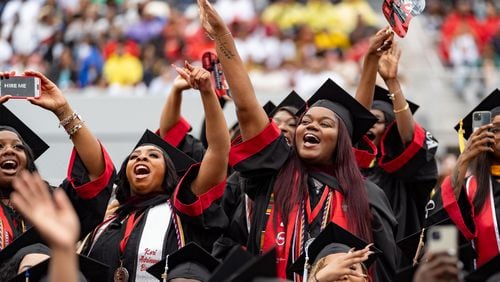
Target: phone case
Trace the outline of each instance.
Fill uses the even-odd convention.
[[[39,97],[41,94],[41,82],[40,78],[31,76],[11,76],[10,78],[4,79],[0,81],[0,96],[5,95],[12,95],[11,99],[25,99],[28,97]]]

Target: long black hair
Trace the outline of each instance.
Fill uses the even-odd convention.
[[[473,200],[474,212],[479,215],[489,194],[490,190],[490,179],[491,177],[490,168],[493,162],[493,155],[487,152],[484,152],[479,155],[472,164],[472,171],[476,178],[477,183],[477,187],[475,195]]]
[[[129,161],[130,154],[128,155],[123,162],[117,176],[117,180],[115,182],[116,186],[117,186],[115,191],[116,197],[120,204],[123,204],[131,195],[131,189],[129,181],[126,174],[126,167]],[[166,194],[171,195],[173,192],[178,182],[178,176],[176,172],[175,167],[172,161],[166,152],[161,148],[153,144],[147,144],[148,145],[152,145],[159,149],[163,153],[165,164],[165,171],[164,178],[162,183],[162,187]]]
[[[9,126],[1,126],[0,124],[0,131],[8,131],[12,132],[17,135],[19,139],[20,139],[23,146],[23,150],[26,154],[27,162],[26,168],[29,172],[33,172],[37,171],[37,168],[35,164],[35,160],[33,152],[31,148],[28,143],[24,140],[17,130]]]

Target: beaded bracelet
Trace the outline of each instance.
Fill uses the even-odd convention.
[[[393,111],[396,115],[397,114],[405,111],[409,109],[409,105],[407,102],[406,104],[403,108],[399,109],[396,110],[395,108]]]
[[[81,116],[78,113],[74,112],[69,116],[60,121],[58,128],[59,127],[63,126],[64,127],[71,123],[73,120],[77,119],[82,120]]]
[[[83,121],[79,123],[72,127],[71,129],[67,130],[67,132],[69,136],[70,140],[74,134],[83,127],[84,122]]]

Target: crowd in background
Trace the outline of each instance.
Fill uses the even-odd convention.
[[[0,2],[1,23],[0,52],[0,65],[3,70],[35,69],[45,73],[63,89],[75,89],[93,86],[104,87],[112,85],[149,87],[151,93],[165,94],[164,88],[174,78],[169,64],[199,60],[205,51],[213,49],[214,44],[200,28],[196,4],[186,0],[166,1],[132,0],[99,1],[81,0],[63,1],[59,0],[14,0]],[[361,56],[366,51],[367,39],[380,24],[376,13],[366,0],[342,0],[338,1],[318,0],[299,1],[289,0],[217,0],[215,4],[232,30],[242,57],[250,70],[265,74],[272,70],[280,79],[278,87],[301,88],[300,84],[318,76],[311,85],[317,86],[317,80],[323,81],[327,77],[336,77],[340,83],[350,85],[355,83]]]
[[[173,63],[199,60],[204,52],[213,49],[214,44],[200,28],[196,4],[185,0],[165,1],[139,0],[15,0],[0,2],[1,25],[0,48],[0,65],[2,70],[36,69],[45,73],[63,89],[78,89],[91,86],[104,87],[118,87],[114,93],[119,93],[122,86],[140,87],[153,94],[164,94],[175,74],[169,66]],[[274,82],[269,91],[287,88],[307,92],[324,79],[331,77],[346,87],[353,87],[359,81],[360,60],[367,47],[367,38],[374,33],[376,27],[384,24],[371,4],[364,0],[217,0],[215,5],[231,29],[241,55],[253,77],[272,76]],[[469,97],[471,92],[480,96],[497,82],[495,71],[500,65],[500,7],[492,0],[471,1],[467,0],[428,0],[424,17],[427,30],[433,37],[443,63],[454,70],[453,86],[458,95],[468,101],[474,101],[478,97]]]
[[[485,94],[483,89],[490,89],[499,83],[496,72],[500,66],[500,2],[491,0],[472,1],[468,0],[454,0],[440,1],[432,0],[427,2],[426,19],[427,28],[433,36],[438,51],[443,63],[452,68],[454,77],[453,82],[453,89],[460,97],[469,102],[473,102],[478,98],[482,98]],[[467,93],[472,93],[480,97],[474,97]]]

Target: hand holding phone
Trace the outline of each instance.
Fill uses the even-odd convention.
[[[9,76],[11,77],[0,79],[0,96],[11,95],[13,99],[25,99],[29,97],[39,97],[41,94],[41,83],[40,78],[31,76]]]

